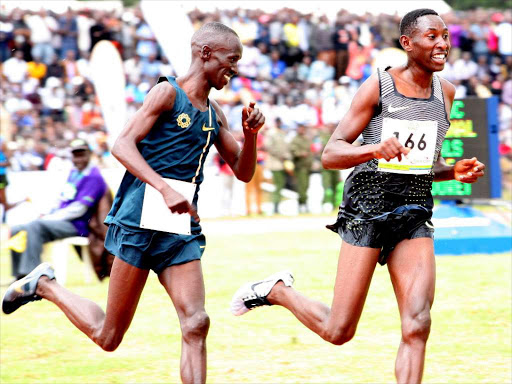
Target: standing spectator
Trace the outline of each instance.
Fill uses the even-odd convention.
[[[264,179],[263,170],[265,156],[264,147],[264,139],[263,135],[258,135],[256,144],[257,148],[257,161],[256,165],[255,172],[252,179],[246,184],[245,193],[246,207],[246,211],[248,216],[252,215],[253,209],[253,201],[256,205],[256,213],[261,216],[262,212],[262,196],[263,192],[261,188],[261,185]]]
[[[297,134],[292,140],[290,144],[290,151],[293,159],[294,167],[294,173],[299,196],[298,200],[299,206],[299,213],[308,213],[307,202],[307,193],[313,158],[311,150],[312,141],[308,136],[307,127],[303,124],[298,123]]]
[[[82,52],[89,52],[92,47],[91,40],[91,34],[90,32],[91,28],[95,23],[94,19],[90,17],[89,11],[85,10],[81,10],[78,14],[76,18],[78,31],[77,44],[80,55],[82,55]]]
[[[30,30],[30,39],[33,46],[31,52],[33,57],[37,56],[41,59],[43,63],[48,64],[50,63],[55,50],[52,45],[52,34],[57,30],[58,25],[55,19],[47,14],[47,11],[42,8],[39,12],[31,15],[26,15],[24,19]]]
[[[77,57],[79,53],[77,40],[78,36],[78,27],[77,23],[76,18],[72,10],[69,7],[67,11],[60,19],[59,17],[58,26],[58,32],[61,37],[61,43],[60,58],[65,59],[69,50],[74,51],[75,57]]]
[[[281,119],[277,118],[275,122],[275,127],[269,130],[265,136],[264,146],[267,150],[268,158],[267,156],[266,167],[272,172],[272,176],[275,189],[272,196],[272,200],[274,205],[274,213],[279,213],[279,204],[281,200],[281,191],[285,186],[287,175],[287,171],[290,172],[294,167],[290,166],[291,160],[291,155],[289,151],[289,146],[286,140],[286,134],[282,127]]]
[[[324,190],[323,201],[322,200],[324,212],[330,212],[337,208],[341,200],[342,193],[338,192],[340,188],[340,170],[333,170],[322,168],[321,172],[322,180],[322,185]],[[322,152],[330,138],[336,127],[336,124],[332,123],[325,126],[320,133],[320,138],[322,145]],[[341,189],[343,189],[343,184],[341,184]]]
[[[350,35],[348,31],[345,26],[345,21],[343,15],[339,14],[336,21],[334,36],[334,48],[336,52],[336,79],[339,79],[340,77],[345,75],[349,61],[349,50]]]
[[[10,47],[12,43],[13,37],[13,31],[14,29],[13,24],[4,14],[0,13],[0,63],[5,62],[11,55],[11,49]]]
[[[495,32],[498,39],[498,52],[503,58],[508,56],[512,56],[512,28],[510,11],[505,14],[505,15],[499,25],[496,27]]]
[[[314,25],[313,26],[311,34],[311,48],[313,55],[316,55],[317,59],[323,61],[330,66],[334,66],[336,62],[335,40],[333,27],[330,24],[326,15],[321,15],[318,24]]]

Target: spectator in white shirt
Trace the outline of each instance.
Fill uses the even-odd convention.
[[[455,61],[454,66],[454,71],[457,79],[459,80],[466,81],[470,78],[476,75],[478,70],[478,66],[471,58],[471,52],[463,52],[461,58]]]
[[[42,62],[49,64],[54,53],[54,49],[52,45],[52,35],[58,28],[57,21],[52,17],[47,15],[47,13],[43,8],[39,12],[32,15],[28,14],[23,18],[30,30],[30,39],[33,45],[31,53],[34,56],[40,57]]]
[[[11,83],[20,84],[24,81],[27,76],[27,62],[23,58],[23,52],[20,50],[15,50],[11,58],[5,61],[3,65],[2,72],[6,79]]]

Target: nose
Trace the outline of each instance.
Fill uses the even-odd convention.
[[[439,37],[438,40],[437,44],[436,44],[438,48],[440,48],[446,51],[449,51],[450,47],[449,37],[448,39],[444,39],[443,37]]]
[[[231,66],[231,71],[233,74],[234,75],[238,75],[238,63],[233,63]]]

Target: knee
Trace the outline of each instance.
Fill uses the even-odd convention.
[[[329,328],[325,330],[325,332],[321,335],[323,339],[335,345],[342,345],[350,341],[354,337],[356,330],[356,326],[346,325],[337,325],[339,326]]]
[[[121,343],[123,338],[124,334],[116,331],[117,330],[113,330],[104,335],[103,335],[93,340],[105,351],[111,352],[116,350]]]
[[[182,320],[181,325],[182,334],[185,341],[204,340],[208,333],[210,325],[210,318],[204,310],[202,310],[194,313]]]
[[[404,342],[412,342],[417,341],[426,342],[429,336],[430,331],[431,327],[431,318],[429,309],[426,309],[407,317],[402,323],[402,338]]]

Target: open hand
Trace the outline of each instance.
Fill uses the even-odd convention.
[[[459,181],[465,183],[474,183],[480,177],[484,176],[485,165],[478,161],[476,157],[469,159],[465,159],[457,161],[454,166],[454,178]]]
[[[255,108],[255,102],[250,102],[249,107],[244,107],[242,111],[242,125],[244,130],[244,134],[249,133],[256,134],[261,128],[265,122],[265,118],[259,109]]]

